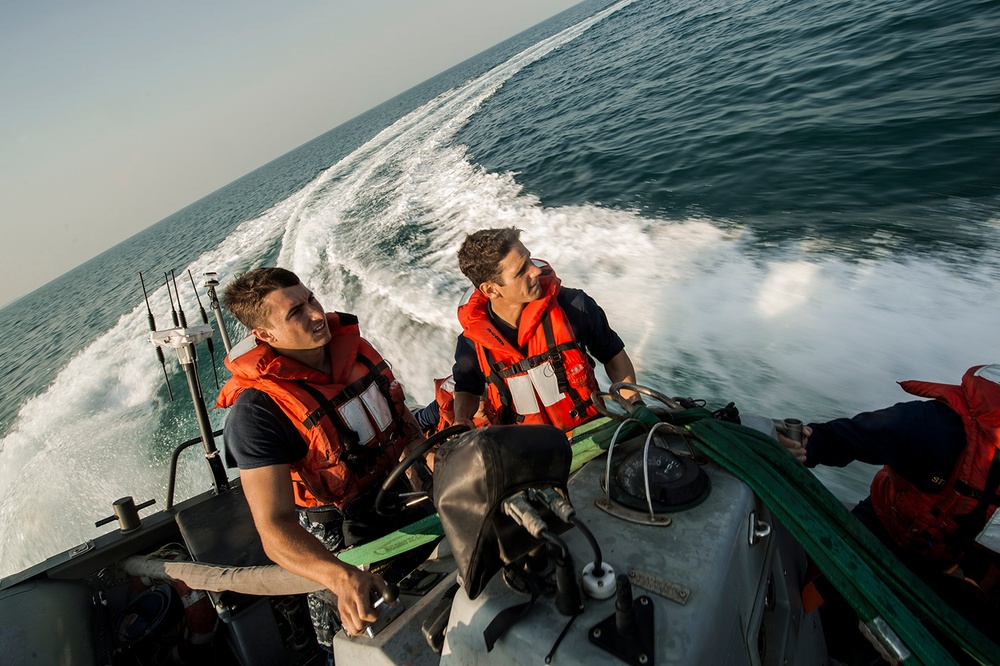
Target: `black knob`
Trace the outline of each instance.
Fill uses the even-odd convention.
[[[617,587],[615,607],[615,624],[619,635],[624,636],[634,635],[637,628],[637,620],[630,581],[627,575],[620,573],[617,577]]]
[[[397,585],[392,583],[387,582],[384,590],[382,594],[382,599],[385,603],[392,604],[398,599],[399,593],[399,589]]]

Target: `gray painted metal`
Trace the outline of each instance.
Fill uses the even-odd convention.
[[[650,664],[707,665],[740,665],[825,664],[826,652],[817,615],[802,613],[799,588],[806,566],[805,554],[745,484],[714,465],[707,465],[713,491],[701,505],[669,515],[673,522],[666,528],[617,519],[596,507],[605,494],[600,485],[605,463],[600,459],[588,464],[569,481],[569,495],[581,519],[592,530],[602,549],[605,562],[619,573],[637,572],[632,578],[634,596],[649,595],[655,606],[655,657]],[[524,602],[529,598],[509,588],[498,574],[476,600],[470,600],[461,589],[455,597],[440,663],[444,666],[478,664],[542,664],[570,619],[558,612],[552,598],[541,597],[522,620],[513,626],[487,654],[482,631],[504,609]],[[337,663],[408,664],[438,664],[438,658],[422,642],[420,623],[454,578],[449,576],[373,639],[335,639]],[[614,597],[604,600],[584,599],[585,610],[575,621],[552,658],[552,664],[613,664],[622,662],[589,642],[588,631],[614,612]],[[592,560],[592,550],[578,529],[563,534],[579,570]],[[772,526],[768,535],[752,535],[759,522]],[[427,566],[449,567],[446,557]]]

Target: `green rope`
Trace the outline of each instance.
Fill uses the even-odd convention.
[[[615,432],[622,422],[606,417],[599,417],[579,426],[569,433],[570,442],[572,449],[571,472],[578,470],[587,462],[606,453]],[[618,441],[623,441],[644,432],[644,428],[638,423],[626,423],[619,435]]]
[[[1000,649],[944,602],[854,518],[830,492],[774,439],[745,427],[712,419],[706,409],[690,409],[670,415],[670,422],[688,428],[707,457],[746,482],[778,518],[865,622],[881,616],[913,653],[912,663],[941,665],[957,663],[916,617],[923,618],[982,664],[1000,664]],[[444,535],[439,517],[435,514],[374,541],[337,554],[343,562],[357,566],[381,561],[428,543]],[[570,468],[574,471],[590,460],[605,453],[620,422],[602,417],[572,431],[573,458]],[[660,418],[641,406],[630,415],[647,425],[658,423]],[[640,433],[643,427],[631,422],[621,430],[619,441]]]
[[[775,440],[761,433],[741,426],[704,417],[704,409],[699,413],[674,415],[673,420],[686,426],[707,456],[750,485],[791,533],[864,621],[880,617],[889,625],[912,652],[915,662],[923,664],[954,664],[954,659],[916,618],[921,617],[982,664],[1000,664],[1000,649],[946,604],[876,538],[862,526],[822,484]]]

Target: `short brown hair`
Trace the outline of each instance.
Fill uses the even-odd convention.
[[[264,306],[264,298],[273,291],[302,284],[298,276],[289,270],[277,267],[259,267],[237,276],[224,290],[223,303],[226,309],[242,324],[249,330],[268,325],[269,310]]]
[[[490,229],[477,231],[467,236],[458,252],[459,269],[477,289],[485,282],[494,282],[503,286],[501,271],[499,264],[520,241],[521,230],[514,227]]]

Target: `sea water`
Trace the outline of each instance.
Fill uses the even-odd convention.
[[[308,143],[172,216],[0,311],[0,368],[0,576],[16,571],[110,529],[92,527],[120,496],[165,502],[167,465],[173,445],[199,435],[183,375],[173,358],[166,367],[173,400],[150,342],[140,272],[159,328],[173,325],[165,283],[173,271],[189,323],[201,322],[191,277],[207,310],[203,273],[215,270],[223,284],[247,268],[274,263],[296,270],[327,308],[356,313],[364,334],[392,363],[414,406],[433,399],[432,379],[449,374],[458,325],[454,310],[466,286],[454,256],[466,233],[485,227],[517,225],[533,255],[550,261],[566,285],[585,289],[603,306],[637,367],[639,380],[668,394],[705,399],[714,407],[733,400],[742,411],[816,422],[908,399],[894,382],[912,378],[956,383],[968,365],[997,361],[1000,196],[1000,2],[938,1],[602,0],[584,2]],[[817,472],[845,502],[864,495],[870,467]],[[194,447],[182,458],[177,495],[185,497],[209,488],[210,479]],[[226,375],[219,336],[214,359],[199,350],[200,379],[210,404]],[[214,410],[212,426],[222,427],[226,414]],[[232,338],[245,333],[230,319]]]

